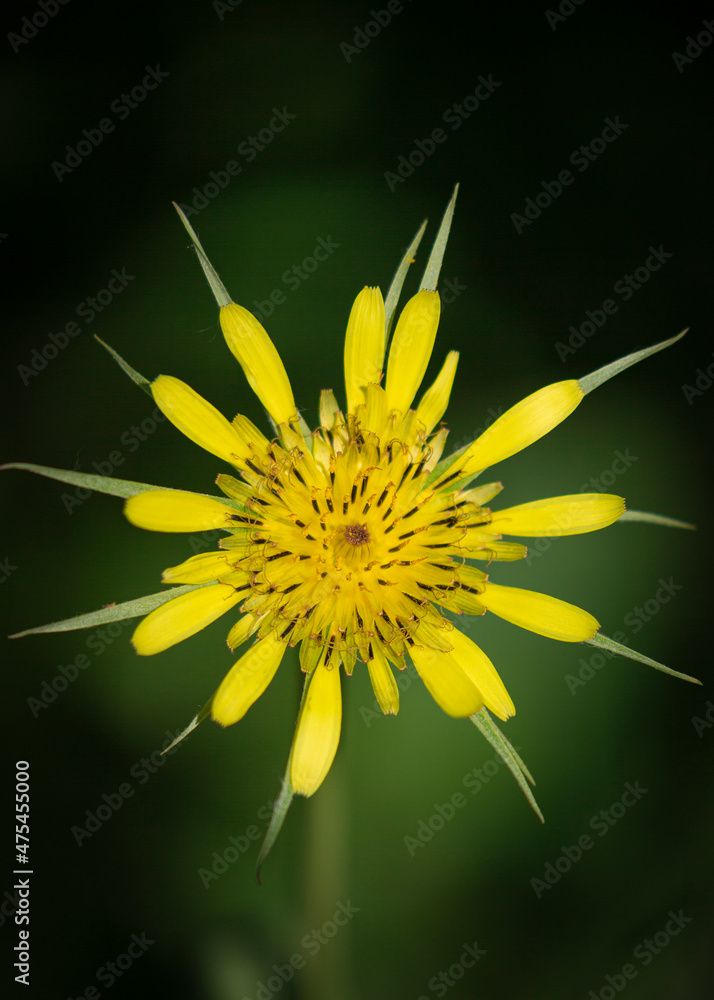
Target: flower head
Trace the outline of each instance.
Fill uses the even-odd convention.
[[[528,549],[515,538],[578,534],[602,529],[625,517],[682,525],[667,518],[626,511],[622,497],[596,493],[561,496],[499,509],[493,505],[502,483],[473,484],[484,470],[530,445],[561,423],[595,386],[679,338],[639,351],[580,380],[563,380],[536,391],[504,413],[476,440],[444,459],[447,429],[442,423],[457,370],[458,353],[450,352],[433,384],[421,391],[439,325],[440,301],[436,287],[456,197],[455,191],[440,229],[419,291],[404,305],[388,345],[395,305],[424,226],[408,249],[385,302],[378,288],[364,288],[356,297],[348,319],[344,351],[345,407],[329,389],[321,394],[318,426],[311,432],[298,412],[288,375],[268,333],[250,312],[232,301],[186,218],[181,213],[220,309],[220,325],[228,345],[274,425],[269,437],[241,414],[230,421],[179,378],[162,374],[150,384],[115,354],[117,360],[185,436],[233,469],[215,480],[223,496],[211,496],[85,476],[81,483],[127,497],[125,513],[132,525],[160,532],[193,532],[219,528],[225,533],[214,552],[202,553],[164,571],[162,582],[181,586],[110,610],[113,619],[146,613],[131,640],[141,656],[162,652],[230,612],[229,647],[240,654],[211,699],[181,737],[209,714],[224,727],[239,721],[268,687],[289,647],[297,646],[305,684],[284,786],[262,856],[275,838],[293,794],[313,795],[327,775],[338,747],[342,719],[341,674],[367,668],[378,704],[386,715],[399,712],[399,693],[393,670],[403,670],[409,658],[435,701],[450,717],[471,718],[501,754],[534,805],[524,764],[490,718],[508,719],[516,708],[487,654],[453,622],[458,616],[491,614],[555,640],[601,645],[671,673],[667,668],[607,639],[590,613],[546,594],[500,584],[492,564],[523,559]],[[66,628],[97,623],[97,613],[63,623]],[[82,475],[25,466],[72,482]]]

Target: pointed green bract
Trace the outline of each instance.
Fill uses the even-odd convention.
[[[454,465],[458,462],[459,458],[471,447],[472,442],[470,442],[440,460],[428,476],[425,482],[425,487],[439,479]],[[450,485],[451,490],[456,488]],[[475,476],[469,477],[474,478]]]
[[[648,512],[633,510],[626,510],[618,520],[619,522],[626,521],[651,523],[663,526],[692,530],[696,530],[696,525],[666,516]]]
[[[275,843],[280,832],[295,794],[290,776],[294,744],[293,740],[284,775],[280,794],[275,802],[269,826],[263,841],[256,866],[256,880],[260,885],[260,876],[263,864]],[[314,671],[305,677],[298,713],[298,719],[310,685],[311,679],[314,675]]]
[[[591,645],[645,664],[667,674],[694,684],[701,685],[701,681],[689,675],[673,670],[662,664],[629,648],[598,632],[586,642]]]
[[[515,749],[497,726],[486,709],[482,708],[479,712],[469,718],[496,751],[511,772],[533,810],[543,823],[544,819],[528,783],[536,784],[529,771]]]
[[[674,344],[686,334],[688,328],[677,335],[667,340],[628,355],[593,372],[579,380],[579,385],[583,393],[587,394],[611,378],[644,359]]]
[[[110,495],[127,498],[146,491],[163,489],[161,487],[151,484],[129,481],[98,475],[58,469],[27,463],[8,463],[0,466],[0,469],[16,469],[28,471],[62,482]]]
[[[240,511],[246,510],[241,504],[230,498],[212,494],[194,493],[192,491],[176,490],[151,484],[124,480],[98,475],[58,469],[27,463],[7,463],[0,466],[0,470],[13,469],[28,471],[62,482],[109,495],[125,498],[129,498],[143,492],[152,491],[173,492],[208,498]]]
[[[260,878],[262,867],[279,834],[290,806],[295,794],[292,789],[289,776],[290,766],[289,760],[283,781],[281,791],[274,805],[269,826],[262,844],[256,867],[256,881],[261,884]]]
[[[158,607],[185,593],[210,584],[176,586],[171,589],[119,604],[109,605],[99,610],[30,629],[9,636],[9,638],[18,638],[36,634],[62,632],[86,628],[136,617],[141,617]]]
[[[165,755],[171,751],[187,737],[203,721],[210,715],[210,711],[213,698],[207,701],[194,718],[188,725],[176,738],[172,743],[161,752],[161,755]]]
[[[421,226],[407,249],[391,282],[385,302],[385,334],[388,339],[396,309],[408,269],[413,261],[427,225],[426,219]]]
[[[177,203],[173,202],[174,206],[180,217],[194,245],[200,263],[219,307],[224,307],[232,304],[232,300],[217,273],[208,259],[198,238],[189,221]]]
[[[128,376],[144,391],[153,399],[149,381],[131,366],[111,347],[95,334],[94,337],[109,353]]]
[[[459,185],[456,184],[450,201],[445,212],[438,232],[420,285],[420,290],[426,289],[432,291],[436,290],[439,276],[449,236]]]

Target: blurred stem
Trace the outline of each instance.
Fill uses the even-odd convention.
[[[322,934],[322,925],[332,921],[338,903],[348,901],[348,795],[344,778],[344,767],[339,754],[325,783],[311,800],[308,816],[304,928],[309,935],[314,929]],[[323,945],[315,956],[308,959],[301,980],[302,995],[310,1000],[348,1000],[352,995],[349,955],[350,951],[351,927],[349,923],[343,927],[338,926],[337,933]]]

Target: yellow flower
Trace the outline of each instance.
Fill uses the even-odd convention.
[[[441,308],[436,283],[457,195],[454,191],[419,290],[404,306],[386,350],[397,299],[424,227],[407,251],[385,302],[378,287],[360,291],[349,315],[344,349],[345,409],[330,390],[321,393],[318,427],[311,433],[298,413],[288,375],[268,333],[248,310],[232,302],[189,224],[182,215],[220,309],[220,325],[228,345],[274,424],[270,439],[241,414],[230,421],[180,379],[163,374],[150,384],[115,354],[118,361],[184,435],[234,469],[235,476],[220,473],[216,482],[224,498],[138,485],[84,476],[83,484],[127,497],[125,515],[133,525],[154,531],[193,532],[218,528],[226,532],[215,552],[200,554],[164,571],[163,582],[183,587],[114,609],[117,618],[148,611],[131,638],[139,655],[152,655],[186,639],[228,612],[234,613],[227,645],[242,652],[206,707],[180,738],[209,714],[224,727],[239,721],[268,687],[289,647],[298,646],[305,685],[283,790],[262,855],[274,840],[293,794],[312,795],[326,778],[339,744],[342,712],[341,677],[366,666],[379,706],[386,715],[399,712],[399,694],[393,670],[404,670],[409,657],[435,702],[451,717],[471,718],[501,754],[532,802],[525,766],[488,714],[506,720],[515,713],[513,702],[487,654],[454,625],[454,617],[489,613],[555,640],[599,645],[675,673],[603,636],[593,615],[560,599],[491,581],[491,563],[523,559],[528,550],[517,538],[577,534],[602,529],[627,515],[622,497],[596,493],[554,497],[496,510],[491,505],[502,484],[471,485],[484,470],[530,445],[561,423],[594,387],[677,338],[636,353],[585,378],[554,383],[518,402],[471,444],[443,459],[447,430],[441,424],[456,373],[458,353],[449,353],[437,378],[415,404],[434,346]],[[660,516],[630,512],[629,517],[682,525]],[[25,466],[49,475],[58,471]],[[97,612],[81,624],[95,624]]]

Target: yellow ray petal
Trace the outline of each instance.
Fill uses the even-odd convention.
[[[212,454],[232,464],[241,464],[238,458],[250,453],[245,442],[237,431],[216,408],[181,380],[172,376],[160,375],[151,385],[152,394],[159,407],[172,423],[192,441]]]
[[[224,678],[214,696],[211,706],[212,718],[221,725],[228,726],[240,720],[266,689],[273,678],[281,661],[287,647],[274,633],[270,633],[253,645],[240,658]]]
[[[479,689],[486,707],[504,721],[515,714],[515,707],[501,679],[489,658],[472,640],[457,628],[449,634],[454,647],[451,654],[464,672]]]
[[[528,396],[503,414],[464,452],[458,464],[464,475],[483,470],[527,447],[549,432],[567,417],[585,397],[576,380],[567,380],[547,386]]]
[[[234,606],[243,597],[242,593],[237,593],[232,586],[224,584],[207,585],[179,596],[151,612],[144,618],[134,632],[131,641],[139,655],[154,655],[193,635],[214,621]]]
[[[249,453],[257,451],[263,453],[267,452],[270,446],[270,442],[254,424],[247,418],[241,414],[237,414],[232,421],[233,426],[241,438],[249,447]]]
[[[385,347],[385,309],[380,288],[365,287],[358,295],[353,305],[348,322],[344,350],[345,380],[348,412],[354,413],[357,406],[364,401],[363,389],[370,383],[379,383],[383,367]]]
[[[336,663],[328,669],[322,659],[308,680],[308,688],[299,714],[290,763],[290,779],[294,792],[309,797],[320,787],[332,764],[339,744],[342,714],[340,671]]]
[[[242,645],[257,628],[262,620],[249,612],[236,622],[229,631],[227,638],[227,644],[232,651]]]
[[[483,547],[477,550],[472,548],[468,549],[468,558],[475,559],[493,561],[514,561],[522,559],[526,557],[528,551],[527,547],[519,543],[496,541],[484,541]]]
[[[388,400],[386,392],[382,387],[375,384],[371,384],[365,388],[365,397],[366,401],[358,413],[363,433],[370,433],[383,438],[388,420]]]
[[[460,718],[472,715],[483,707],[483,699],[480,691],[471,678],[465,673],[452,653],[415,646],[410,647],[409,652],[416,669],[430,694],[445,713],[453,717]]]
[[[447,409],[454,380],[459,357],[459,353],[455,351],[450,351],[440,372],[434,382],[424,394],[417,408],[417,419],[424,424],[428,435],[441,419]]]
[[[399,707],[399,691],[390,664],[378,646],[374,650],[374,658],[368,662],[369,675],[376,699],[384,715],[397,715]]]
[[[594,493],[584,493],[539,500],[494,512],[489,528],[501,534],[527,536],[551,536],[572,535],[601,529],[617,521],[625,511],[625,502],[623,498],[613,495]]]
[[[229,348],[241,365],[252,389],[277,424],[286,423],[296,417],[296,409],[288,376],[278,352],[264,328],[249,310],[232,302],[220,309],[220,325]]]
[[[124,513],[128,520],[136,526],[149,530],[169,532],[194,532],[231,526],[233,509],[217,499],[176,490],[150,490],[131,497],[125,502]]]
[[[411,404],[424,376],[432,352],[440,315],[440,300],[437,292],[422,290],[407,302],[399,318],[390,350],[387,371],[386,387],[390,408],[406,413]]]
[[[527,590],[488,583],[480,599],[489,611],[518,626],[557,640],[571,642],[580,642],[590,640],[599,629],[599,624],[595,618],[584,610],[551,596]]]
[[[193,556],[176,566],[168,568],[162,573],[162,582],[167,583],[199,584],[215,581],[235,571],[232,563],[236,560],[230,552],[208,552]]]

